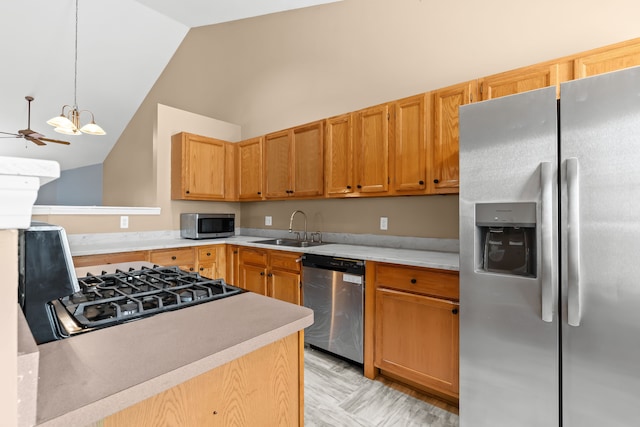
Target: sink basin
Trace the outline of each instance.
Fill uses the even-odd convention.
[[[269,239],[265,240],[256,241],[253,243],[282,246],[291,247],[310,247],[319,246],[327,243],[321,242],[301,241],[293,239]]]

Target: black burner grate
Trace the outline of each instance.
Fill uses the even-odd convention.
[[[83,328],[105,327],[162,312],[181,308],[234,295],[243,292],[240,288],[226,284],[223,279],[207,279],[196,273],[183,271],[176,267],[163,267],[156,266],[127,271],[117,270],[112,274],[90,275],[79,279],[80,291],[59,300]]]

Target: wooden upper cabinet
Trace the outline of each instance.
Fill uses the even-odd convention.
[[[233,190],[228,197],[226,187],[233,182],[228,176],[228,171],[233,165],[226,166],[233,154],[233,148],[229,142],[183,132],[172,136],[171,193],[172,199],[191,200],[223,200],[227,197],[233,198]]]
[[[323,181],[324,177],[323,164],[323,121],[313,123],[266,135],[264,142],[264,166],[265,198],[309,197],[323,195]]]
[[[263,169],[264,173],[265,193],[265,198],[286,198],[291,190],[290,185],[291,151],[290,131],[286,130],[266,135],[264,142],[264,165]]]
[[[610,46],[589,51],[579,55],[574,58],[574,78],[577,79],[640,65],[640,39],[635,39],[629,41]]]
[[[355,131],[354,146],[356,191],[360,193],[386,193],[389,189],[389,122],[390,116],[388,103],[362,110],[355,113]]]
[[[432,96],[433,124],[428,156],[429,160],[429,193],[435,194],[458,193],[459,185],[459,107],[477,100],[477,81],[475,80],[434,91]]]
[[[237,170],[238,174],[237,181],[238,200],[258,200],[262,199],[263,185],[263,137],[259,137],[243,141],[237,144]]]
[[[394,116],[393,125],[395,130],[392,145],[393,163],[394,167],[392,184],[394,192],[403,193],[423,193],[426,188],[427,136],[427,124],[429,97],[426,93],[396,101],[393,105]]]
[[[338,196],[352,193],[354,189],[353,158],[353,114],[345,114],[327,119],[325,123],[325,194],[328,196]]]
[[[292,137],[292,157],[293,161],[292,182],[292,191],[291,196],[304,197],[321,196],[323,193],[324,183],[323,134],[323,121],[320,121],[297,127],[292,129],[291,133]]]
[[[570,80],[573,73],[571,61],[566,61],[562,63],[551,63],[522,68],[485,77],[479,80],[481,100],[487,100],[551,86],[556,86],[557,90],[557,96],[559,96],[560,83]]]

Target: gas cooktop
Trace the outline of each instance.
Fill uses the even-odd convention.
[[[175,310],[241,293],[243,290],[228,284],[222,279],[208,279],[196,273],[181,270],[177,267],[163,267],[155,266],[136,269],[123,270],[97,275],[89,273],[84,277],[78,277],[80,291],[52,302],[58,319],[64,331],[60,331],[63,337],[86,331],[118,324],[167,311]]]

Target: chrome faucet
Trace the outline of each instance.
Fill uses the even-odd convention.
[[[294,218],[297,213],[301,213],[303,215],[304,219],[304,229],[302,241],[307,241],[307,217],[305,213],[303,211],[299,210],[295,210],[292,214],[290,220],[289,229],[289,233],[293,232],[292,226],[293,228],[293,222]]]

